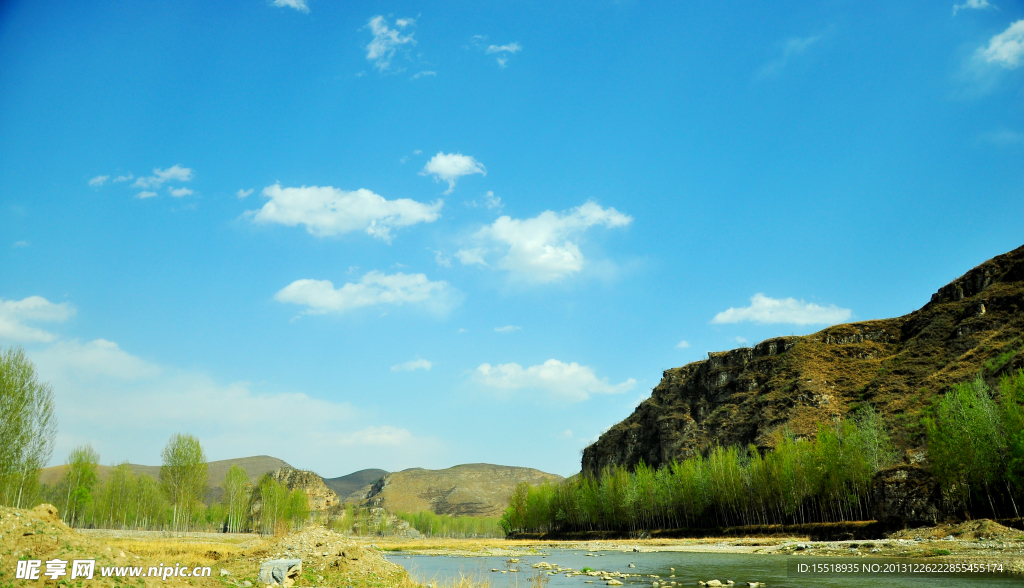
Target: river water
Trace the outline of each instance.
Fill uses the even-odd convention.
[[[548,575],[531,566],[539,561],[581,571],[585,566],[596,570],[644,575],[640,577],[618,578],[626,588],[653,587],[656,580],[668,588],[698,586],[697,582],[719,579],[724,585],[728,579],[735,582],[735,588],[746,588],[748,582],[762,582],[769,588],[793,588],[816,587],[845,588],[876,587],[880,588],[913,587],[943,588],[1024,586],[1024,578],[1006,573],[908,573],[904,567],[936,561],[866,557],[827,557],[715,553],[591,551],[575,549],[546,549],[534,555],[514,556],[518,563],[509,563],[509,556],[468,557],[413,555],[397,552],[386,555],[389,560],[405,567],[415,581],[445,583],[462,575],[489,581],[491,588],[530,588],[539,571],[548,580],[545,588],[606,588],[606,583],[597,577],[582,575],[567,578],[565,574]],[[844,573],[831,567],[837,564],[859,564],[856,571]],[[810,570],[813,563],[826,567],[819,573],[798,570],[798,564],[804,564],[804,570]],[[492,572],[491,569],[506,570],[506,573]],[[875,569],[865,571],[865,563]]]

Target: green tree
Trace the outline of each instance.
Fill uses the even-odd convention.
[[[72,527],[78,525],[93,503],[92,490],[97,481],[97,470],[99,455],[90,445],[86,444],[75,448],[70,453],[66,463],[66,468],[57,486],[58,508],[65,523]]]
[[[248,476],[244,468],[233,464],[226,475],[224,486],[228,521],[228,531],[234,533],[241,532],[245,525],[250,503],[250,485]]]
[[[160,471],[160,488],[173,509],[172,526],[175,530],[186,528],[191,521],[194,512],[200,504],[208,482],[207,460],[198,439],[194,435],[175,433],[170,439],[162,452],[162,465]]]
[[[310,518],[310,509],[308,501],[308,497],[305,491],[297,488],[291,491],[288,497],[288,514],[294,529],[299,529]]]
[[[288,495],[287,488],[267,473],[260,480],[257,491],[260,504],[259,515],[259,530],[264,535],[272,535],[276,533],[279,521],[286,519],[288,504]]]
[[[40,382],[33,366],[19,346],[4,350],[0,349],[0,504],[17,507],[25,506],[38,489],[39,472],[52,456],[56,425],[52,387],[48,383]]]

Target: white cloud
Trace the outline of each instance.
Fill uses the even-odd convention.
[[[690,343],[685,340],[678,342],[678,344],[674,347],[681,349],[689,348],[691,346]]]
[[[997,63],[1007,69],[1015,69],[1021,65],[1021,61],[1024,56],[1024,18],[1013,23],[1003,32],[991,38],[987,48],[979,48],[978,53],[987,63]]]
[[[428,71],[422,71],[412,76],[412,79],[418,79],[424,77],[430,76],[432,77],[436,77],[436,71],[432,71],[426,70]]]
[[[436,263],[440,266],[447,267],[451,267],[451,257],[444,255],[442,251],[438,250],[431,250],[435,255],[435,259]]]
[[[738,344],[742,346],[747,346],[749,342],[746,338],[740,336],[736,336],[735,338],[734,336],[734,341]]]
[[[550,359],[542,364],[525,368],[516,363],[500,364],[495,366],[485,363],[479,366],[474,375],[476,381],[486,387],[502,393],[509,393],[519,390],[536,390],[545,392],[552,398],[570,401],[580,401],[588,399],[592,394],[615,394],[625,392],[633,388],[637,382],[631,378],[618,384],[610,384],[607,378],[599,379],[589,367],[580,365],[574,362],[567,364],[555,359]]]
[[[511,53],[513,54],[519,52],[522,48],[517,42],[513,42],[513,43],[505,45],[497,46],[499,45],[490,45],[486,50],[486,54],[489,54],[503,52]]]
[[[482,205],[475,200],[469,201],[465,201],[463,204],[471,208],[477,208],[482,206],[488,209],[500,209],[504,207],[504,204],[501,200],[501,198],[494,195],[493,191],[487,191],[484,195],[484,200]]]
[[[178,189],[168,187],[169,194],[174,197],[183,197],[194,193],[191,189],[183,187]]]
[[[405,274],[401,272],[389,275],[374,270],[364,275],[359,282],[350,282],[337,289],[330,280],[303,279],[295,281],[278,292],[274,297],[276,301],[306,306],[302,314],[313,315],[331,313],[342,313],[359,308],[380,305],[420,305],[435,313],[444,313],[461,302],[462,294],[444,281],[431,281],[423,274]]]
[[[240,189],[236,192],[236,196],[240,199],[243,199],[247,197],[253,193],[254,189],[251,188],[247,190],[241,189]]]
[[[458,329],[457,333],[464,333],[468,332],[468,329],[463,328],[459,328],[461,329]]]
[[[509,333],[521,330],[521,327],[517,326],[509,325],[504,326],[495,328],[494,331],[497,333]]]
[[[0,339],[18,342],[50,342],[55,340],[58,336],[47,331],[30,326],[25,323],[44,322],[59,323],[65,321],[75,314],[75,308],[67,302],[55,304],[40,296],[31,296],[20,300],[6,300],[0,299]]]
[[[89,377],[104,376],[124,380],[132,380],[155,377],[161,373],[160,367],[128,353],[121,349],[116,343],[101,338],[84,344],[77,341],[59,341],[34,355],[36,363],[45,368],[46,372],[71,374],[75,377]]]
[[[573,431],[570,429],[566,429],[566,430],[562,432],[559,436],[561,438],[565,439],[569,439],[573,438]]]
[[[478,264],[484,266],[488,266],[484,258],[487,252],[487,250],[483,248],[472,248],[470,249],[462,249],[456,252],[455,255],[463,265],[469,265]]]
[[[31,244],[29,242],[25,240],[21,240],[14,243],[13,246],[15,248],[20,248],[27,247]]]
[[[492,252],[504,253],[496,266],[528,280],[540,282],[553,282],[582,271],[584,258],[577,241],[587,229],[596,226],[611,228],[629,225],[634,219],[611,208],[603,208],[594,202],[588,202],[565,213],[546,211],[535,217],[527,219],[513,219],[508,216],[499,217],[494,223],[479,230],[474,237],[478,241],[488,244],[489,248],[465,248],[455,254],[464,265],[477,264],[486,265],[485,254]]]
[[[101,186],[111,177],[107,175],[102,175],[93,178],[88,181],[88,186]]]
[[[384,72],[391,69],[391,61],[398,49],[406,44],[415,45],[416,41],[413,37],[413,33],[403,36],[398,29],[403,29],[414,24],[413,19],[397,19],[395,25],[396,29],[390,28],[384,16],[376,16],[371,18],[367,25],[373,35],[373,40],[366,46],[367,54],[367,60],[372,61],[379,71]]]
[[[764,65],[759,71],[757,75],[757,79],[764,79],[778,74],[788,63],[790,59],[803,53],[813,45],[822,39],[821,34],[803,38],[797,37],[788,38],[783,45],[782,54],[777,58]]]
[[[127,173],[129,174],[121,175],[113,179],[112,182],[116,182],[115,183],[127,181],[134,179],[134,175],[131,173]]]
[[[1024,134],[1009,130],[1010,129],[1005,129],[993,132],[982,135],[982,138],[986,141],[995,145],[1006,146],[1020,144],[1024,144]]]
[[[304,13],[309,13],[309,9],[305,1],[306,0],[273,0],[273,6],[278,7],[289,7]]]
[[[774,299],[757,292],[752,298],[750,307],[730,308],[715,315],[710,323],[717,324],[729,324],[743,322],[753,322],[763,324],[794,324],[798,325],[821,324],[834,324],[848,321],[852,316],[852,311],[832,305],[825,307],[792,298]]]
[[[452,192],[459,177],[475,174],[481,174],[486,176],[485,166],[470,156],[466,156],[460,153],[445,154],[439,151],[434,157],[430,159],[419,175],[435,175],[435,181],[445,180],[449,186],[445,194]]]
[[[414,371],[420,369],[428,371],[432,368],[432,362],[424,359],[416,359],[395,365],[390,368],[392,372],[407,371]]]
[[[506,67],[508,59],[505,57],[499,57],[495,59],[497,63],[503,70]]]
[[[956,16],[959,10],[970,9],[985,9],[994,7],[986,1],[988,0],[966,0],[963,4],[955,5],[953,7],[953,16]]]
[[[158,195],[154,192],[150,191],[142,191],[137,194],[136,195],[137,198],[142,199],[151,198],[156,196]]]
[[[177,164],[166,169],[154,168],[153,175],[145,177],[139,177],[132,185],[133,187],[144,188],[150,188],[159,187],[164,183],[168,181],[179,181],[184,182],[191,181],[194,171],[190,168],[185,168]]]
[[[336,464],[338,454],[372,454],[376,463],[391,463],[390,470],[401,464],[426,462],[442,448],[439,441],[431,437],[420,437],[403,428],[381,423],[365,423],[366,416],[349,403],[313,397],[301,392],[270,389],[245,382],[219,383],[204,373],[157,365],[126,352],[113,342],[100,339],[88,343],[60,342],[43,349],[28,350],[41,378],[54,386],[60,430],[54,455],[61,460],[73,446],[90,441],[107,463],[128,459],[135,463],[159,464],[159,452],[171,433],[186,431],[198,436],[211,460],[258,454],[273,455],[302,468],[313,469],[325,475],[339,475],[358,468],[362,462]],[[280,423],[291,415],[301,415],[302,427],[282,427]],[[311,455],[308,447],[319,448]],[[340,472],[333,468],[351,468]]]
[[[426,204],[407,199],[388,200],[366,189],[347,191],[328,186],[318,187],[282,188],[279,183],[263,189],[262,195],[270,199],[260,210],[246,212],[256,223],[276,223],[288,226],[305,225],[308,233],[321,237],[361,230],[374,237],[391,242],[391,228],[408,226],[422,222],[432,222],[439,218],[443,200]]]

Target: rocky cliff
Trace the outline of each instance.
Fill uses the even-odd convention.
[[[285,467],[273,471],[270,475],[276,480],[286,486],[289,491],[301,488],[307,495],[310,511],[326,511],[332,507],[339,505],[341,501],[336,493],[325,485],[324,480],[318,475],[312,472]]]
[[[1024,246],[985,262],[937,291],[924,307],[904,317],[837,325],[810,335],[769,339],[749,348],[709,354],[708,359],[665,371],[661,382],[627,419],[612,427],[583,452],[582,471],[590,476],[607,466],[635,466],[640,460],[657,467],[719,445],[752,444],[769,449],[784,427],[799,435],[813,435],[819,422],[843,416],[865,401],[875,406],[896,432],[898,444],[908,449],[920,446],[923,441],[919,415],[923,408],[952,385],[981,375],[990,379],[1024,365]]]

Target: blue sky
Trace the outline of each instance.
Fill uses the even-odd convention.
[[[330,478],[363,468],[445,467],[470,461],[528,466],[568,476],[579,469],[579,451],[648,396],[664,370],[773,336],[812,333],[831,323],[899,316],[922,306],[939,287],[982,261],[1024,243],[1024,6],[1019,2],[828,2],[758,6],[747,3],[356,2],[247,0],[234,2],[4,3],[0,17],[0,345],[22,345],[55,390],[60,427],[53,463],[61,463],[74,445],[91,442],[105,462],[159,463],[159,452],[172,432],[196,433],[212,460],[267,453]]]

